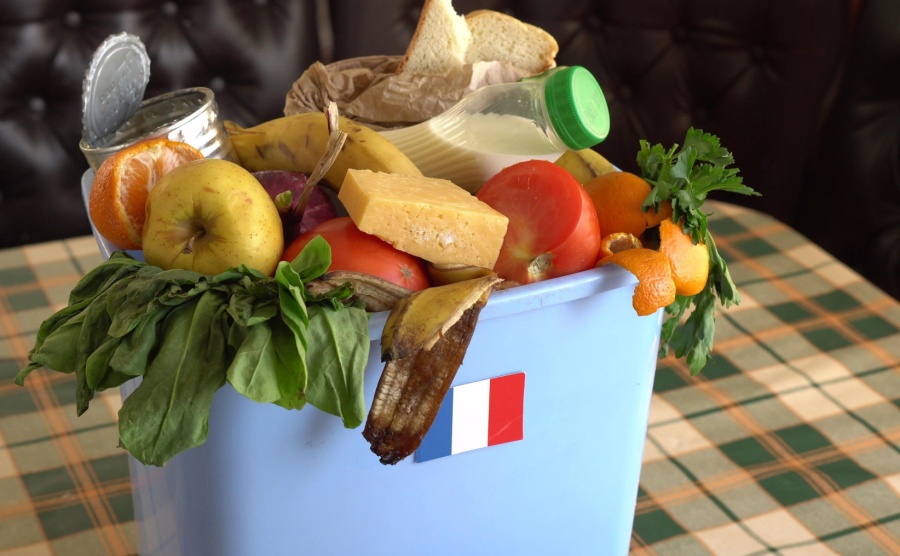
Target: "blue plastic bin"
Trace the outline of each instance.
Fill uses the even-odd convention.
[[[524,371],[524,439],[416,464],[412,456],[394,466],[381,465],[358,429],[344,429],[339,419],[309,407],[297,412],[249,401],[226,385],[213,400],[207,444],[180,454],[162,469],[130,462],[141,554],[145,556],[366,555],[611,555],[628,553],[635,507],[662,316],[637,317],[630,303],[636,278],[618,267],[604,267],[549,281],[495,292],[483,312],[454,386]],[[370,318],[371,356],[365,375],[367,400],[371,402],[383,365],[379,360],[381,330],[387,313],[376,313]],[[110,247],[98,236],[102,251]]]

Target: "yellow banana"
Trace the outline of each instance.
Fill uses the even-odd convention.
[[[439,339],[459,320],[463,313],[477,302],[485,292],[489,292],[501,279],[492,271],[490,275],[441,286],[431,287],[413,293],[397,301],[387,319],[382,332],[382,360],[387,361],[404,358],[419,350],[430,350]]]
[[[600,175],[616,171],[618,170],[604,157],[599,153],[589,148],[575,151],[570,150],[566,151],[555,163],[570,172],[579,183],[583,184],[591,179]]]
[[[243,128],[230,121],[225,124],[240,165],[252,172],[264,170],[284,170],[310,174],[325,151],[329,136],[326,114],[319,112],[310,112],[277,118],[249,128]],[[347,139],[336,160],[326,174],[324,180],[327,185],[336,191],[341,188],[347,169],[368,169],[373,171],[418,176],[423,175],[406,155],[388,140],[373,130],[341,116],[338,127],[347,134]]]

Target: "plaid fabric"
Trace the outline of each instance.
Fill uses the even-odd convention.
[[[712,231],[744,298],[742,304],[718,315],[715,358],[699,377],[692,377],[680,361],[670,358],[659,362],[632,539],[633,554],[784,554],[900,554],[900,305],[792,230],[766,216],[728,205],[713,204]],[[65,305],[69,291],[82,274],[101,261],[92,237],[0,251],[0,556],[135,554],[137,543],[126,456],[116,445],[115,415],[122,400],[108,391],[83,417],[75,419],[73,377],[39,370],[30,376],[26,389],[15,386],[12,378],[24,364],[38,326],[53,311]]]
[[[94,238],[90,237],[0,251],[0,555],[6,556],[136,554],[137,546],[127,455],[117,447],[118,438],[115,419],[121,400],[115,392],[108,392],[80,418],[76,418],[74,400],[74,377],[53,372],[39,371],[31,374],[25,389],[14,384],[14,377],[26,361],[37,330],[43,320],[67,304],[69,291],[85,272],[102,262]]]
[[[669,359],[659,362],[632,540],[634,554],[820,555],[831,554],[900,554],[900,305],[789,228],[761,214],[717,204],[710,226],[742,295],[742,304],[718,315],[715,357],[700,376],[692,377],[680,361]]]

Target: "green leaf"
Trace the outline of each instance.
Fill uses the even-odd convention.
[[[205,443],[208,433],[209,410],[215,393],[225,382],[225,337],[222,324],[225,304],[224,296],[219,292],[210,291],[173,309],[163,321],[160,347],[138,387],[124,401],[119,413],[119,432],[121,445],[143,464],[162,466],[177,453]]]
[[[325,412],[341,417],[346,428],[357,428],[365,418],[365,401],[363,391],[364,372],[368,361],[370,344],[368,329],[368,318],[364,310],[353,307],[336,308],[316,305],[309,307],[310,321],[310,351],[307,357],[309,368],[309,382],[307,388],[307,398],[310,404]]]
[[[308,380],[308,372],[304,349],[299,339],[283,320],[273,319],[269,322],[272,329],[272,340],[276,355],[281,363],[282,371],[278,378],[278,385],[281,397],[273,403],[286,409],[295,410],[301,409],[307,404],[306,391]]]
[[[319,277],[326,272],[331,263],[331,250],[330,246],[325,239],[320,236],[316,236],[306,245],[290,264],[293,269],[300,277],[302,282],[306,283]]]
[[[34,370],[43,367],[59,372],[68,374],[75,373],[77,366],[76,352],[81,331],[85,316],[83,311],[79,311],[59,326],[49,334],[41,345],[33,349],[30,355],[31,363],[16,375],[15,381],[19,386],[23,386],[25,378]]]
[[[137,320],[134,326],[123,336],[114,353],[110,359],[109,364],[112,370],[123,375],[135,377],[143,375],[149,365],[150,358],[157,346],[159,336],[158,331],[159,325],[171,310],[171,308],[160,307],[152,312]]]
[[[307,347],[306,337],[309,324],[309,317],[307,312],[305,300],[307,293],[301,277],[290,264],[283,261],[276,267],[275,279],[279,286],[279,297],[281,313],[286,323],[303,342],[304,352]]]
[[[284,391],[289,387],[282,385],[282,380],[288,383],[295,381],[290,369],[285,368],[284,362],[276,351],[273,337],[272,328],[268,322],[262,322],[248,328],[235,324],[229,337],[230,342],[238,340],[237,351],[227,370],[227,379],[237,392],[254,401],[262,403],[274,403],[282,399]]]
[[[707,216],[701,210],[710,192],[725,191],[749,195],[759,195],[756,191],[743,184],[737,168],[730,167],[734,160],[730,152],[722,146],[717,136],[692,128],[687,131],[683,146],[673,145],[668,151],[660,145],[653,145],[641,140],[637,160],[641,170],[641,176],[651,184],[651,191],[643,203],[644,210],[657,207],[664,201],[670,201],[672,208],[672,222],[683,222],[683,228],[695,244],[703,240],[710,254],[710,270],[706,287],[699,294],[688,298],[677,296],[675,302],[666,308],[667,318],[662,327],[660,339],[659,357],[667,356],[671,347],[677,357],[684,357],[693,374],[699,372],[706,363],[713,347],[716,301],[727,307],[740,301],[737,290],[708,230]],[[682,318],[690,310],[689,317]]]

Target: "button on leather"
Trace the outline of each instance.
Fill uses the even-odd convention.
[[[42,113],[46,111],[46,103],[44,99],[40,97],[33,97],[28,100],[28,108],[33,112],[38,113]]]
[[[176,3],[169,1],[171,2],[166,2],[162,5],[161,10],[163,14],[170,17],[176,15],[178,12],[178,7]]]
[[[65,25],[72,28],[79,27],[81,23],[82,19],[80,13],[73,11],[71,11],[65,14],[64,19]]]
[[[209,84],[209,88],[216,92],[224,90],[226,85],[224,78],[220,77],[221,76],[217,76],[210,79]]]
[[[761,46],[753,46],[751,49],[751,56],[754,61],[758,63],[765,61],[766,57],[766,50]]]

